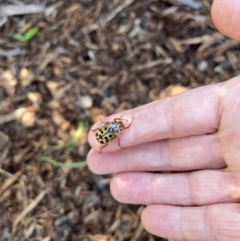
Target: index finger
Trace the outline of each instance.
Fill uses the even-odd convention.
[[[127,129],[122,131],[119,135],[121,146],[125,148],[142,143],[169,138],[175,138],[213,133],[217,131],[220,117],[219,110],[219,95],[220,87],[224,84],[222,83],[209,86],[202,87],[187,91],[177,95],[161,99],[151,103],[107,117],[104,121],[113,121],[113,119],[121,117],[128,120],[129,124],[134,117],[132,125]],[[102,145],[96,140],[94,131],[89,131],[89,143],[94,149],[99,151]],[[114,151],[120,149],[117,141],[113,141],[101,151]],[[99,122],[93,126],[93,129],[103,125]]]

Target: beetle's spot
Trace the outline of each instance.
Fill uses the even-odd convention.
[[[110,138],[112,138],[112,135],[109,135]]]
[[[107,131],[107,127],[105,127],[104,130]]]
[[[114,129],[112,127],[108,129],[110,130],[107,132],[112,133],[114,132]]]
[[[102,140],[99,142],[102,144],[104,144],[104,141]]]

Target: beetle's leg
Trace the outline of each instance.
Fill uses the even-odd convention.
[[[99,119],[101,123],[106,124],[108,122],[103,122],[101,118]],[[95,129],[92,129],[90,130],[95,131],[101,128],[102,127],[99,127]]]
[[[114,121],[118,120],[122,120],[129,121],[127,119],[123,119],[121,115],[120,118],[114,118]]]
[[[101,148],[99,153],[101,154],[102,149],[108,145],[108,143],[103,146]]]
[[[120,145],[120,138],[118,138],[118,144],[121,149],[125,149]]]
[[[95,131],[101,128],[99,127],[95,129],[91,129],[91,131]]]
[[[102,118],[98,119],[100,120],[100,122],[104,124],[108,122],[104,122],[103,123]]]
[[[133,116],[131,123],[127,126],[122,128],[124,129],[128,129],[131,125],[134,119],[134,118]]]

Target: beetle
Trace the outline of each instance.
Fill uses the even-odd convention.
[[[95,129],[90,129],[95,132],[96,131],[95,135],[96,139],[99,143],[103,145],[100,150],[100,155],[102,150],[102,149],[108,145],[109,143],[117,138],[118,138],[118,143],[119,147],[123,149],[123,148],[120,144],[119,134],[125,129],[128,129],[131,125],[134,119],[133,117],[131,123],[127,126],[123,126],[125,125],[121,122],[124,121],[128,121],[127,119],[123,119],[122,116],[119,118],[113,118],[115,119],[111,122],[103,122],[101,118],[100,120],[103,124],[102,126]]]

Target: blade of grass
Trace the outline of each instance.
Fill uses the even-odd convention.
[[[77,130],[73,136],[65,145],[61,146],[53,146],[49,148],[49,149],[45,151],[45,154],[50,153],[54,151],[57,151],[65,148],[66,149],[64,153],[65,154],[69,154],[74,146],[78,138],[80,137],[84,130],[84,123],[82,122],[80,122],[78,127]]]
[[[58,162],[50,158],[45,156],[42,156],[37,160],[41,162],[46,162],[50,164],[55,167],[66,168],[82,168],[86,166],[87,166],[87,161],[78,162],[70,163],[64,163]]]
[[[80,122],[77,129],[75,133],[70,140],[66,143],[65,148],[66,148],[65,153],[65,154],[70,153],[79,137],[80,137],[84,130],[84,126],[83,122]]]

